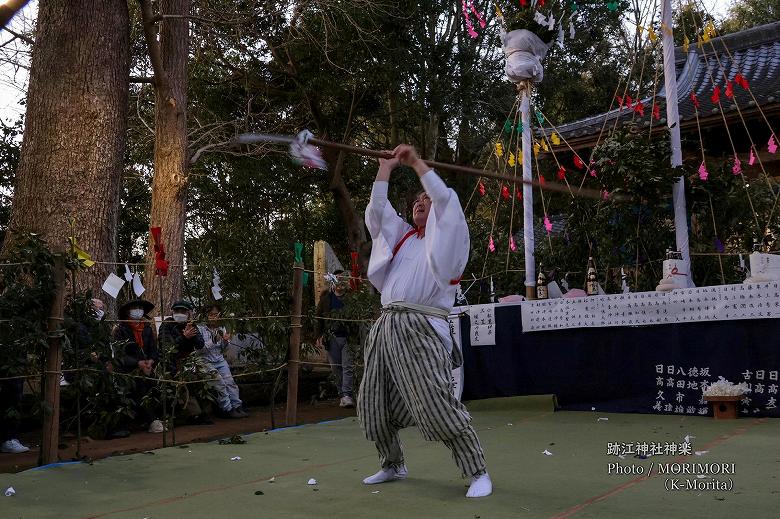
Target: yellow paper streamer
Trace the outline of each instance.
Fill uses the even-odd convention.
[[[551,136],[551,140],[553,144],[553,145],[557,146],[561,144],[561,141],[557,133],[553,133]]]
[[[648,29],[648,33],[649,39],[653,42],[655,42],[657,39],[657,35],[652,26],[651,25]]]
[[[549,148],[545,141],[541,141],[540,143],[542,151],[549,152]]]
[[[539,155],[538,154],[540,150],[540,146],[538,142],[533,145],[533,151],[535,155]]]
[[[716,37],[717,33],[713,22],[710,20],[707,24],[704,29],[704,33],[705,35],[708,39]]]
[[[495,145],[495,150],[496,156],[500,158],[501,157],[503,156],[503,148],[502,143],[498,142]]]
[[[690,41],[688,37],[686,36],[685,35],[683,42],[683,48],[685,53],[688,53],[689,51],[689,47]]]
[[[84,266],[88,268],[94,266],[95,262],[91,260],[91,256],[85,251],[78,247],[75,237],[67,237],[71,245],[72,249],[76,254],[77,258],[79,262],[83,263]]]
[[[516,163],[514,154],[510,152],[508,160],[508,163],[510,167],[514,167]]]

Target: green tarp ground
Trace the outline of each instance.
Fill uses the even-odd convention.
[[[356,418],[250,435],[244,445],[194,444],[121,457],[0,476],[0,491],[12,485],[17,495],[0,498],[0,518],[62,519],[94,517],[149,519],[172,518],[437,518],[488,519],[530,517],[679,517],[746,518],[779,517],[780,500],[780,419],[718,421],[705,417],[668,416],[587,412],[554,412],[551,396],[513,398],[474,402],[470,407],[486,454],[496,493],[491,498],[465,500],[466,482],[461,479],[444,445],[423,441],[416,428],[402,431],[410,479],[376,486],[362,486],[361,479],[377,469],[374,447],[363,438]],[[735,474],[723,477],[674,476],[699,481],[733,480],[732,491],[666,491],[665,483],[671,476],[657,474],[658,463],[734,463]],[[607,456],[608,442],[682,442],[686,435],[692,436],[693,450],[709,452],[685,457],[654,456],[647,459]],[[609,463],[644,469],[643,476],[608,474]],[[654,468],[652,477],[646,477],[651,464]],[[317,485],[307,485],[309,478],[316,479]]]

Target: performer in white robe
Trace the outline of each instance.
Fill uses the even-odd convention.
[[[450,449],[463,476],[473,479],[466,497],[483,497],[492,494],[492,484],[486,470],[484,455],[466,407],[453,396],[451,370],[463,363],[459,345],[453,343],[446,318],[455,299],[456,287],[466,265],[469,253],[469,232],[458,197],[417,155],[413,147],[401,144],[392,152],[395,158],[381,161],[365,217],[373,242],[368,272],[369,281],[381,292],[382,314],[372,328],[365,349],[365,369],[358,399],[358,413],[367,439],[374,441],[379,452],[381,471],[364,479],[364,484],[374,484],[406,478],[407,472],[398,432],[402,428],[416,424],[426,439],[442,441]],[[400,164],[413,167],[425,190],[415,202],[413,210],[414,227],[400,218],[387,199],[389,175]]]

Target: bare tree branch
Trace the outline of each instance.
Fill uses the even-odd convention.
[[[155,16],[152,10],[149,0],[139,0],[141,8],[145,38],[148,48],[150,59],[156,80],[155,85],[165,92],[169,92],[170,88],[167,74],[163,66],[160,46],[157,37],[155,25]]]
[[[156,82],[155,81],[154,77],[138,77],[132,76],[129,78],[131,83],[137,83],[153,84]]]
[[[224,141],[222,142],[206,145],[202,147],[195,151],[195,152],[190,159],[189,164],[191,166],[195,164],[203,153],[204,152],[211,149],[223,146],[227,146],[232,141]]]
[[[4,30],[11,34],[16,38],[20,39],[29,45],[33,45],[35,41],[31,38],[22,34],[18,33],[15,31],[7,27],[3,27]]]

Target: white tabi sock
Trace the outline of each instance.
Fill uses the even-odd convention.
[[[469,488],[466,495],[467,498],[476,498],[489,496],[492,492],[492,483],[489,475],[486,473],[479,476],[473,477]]]
[[[363,481],[364,484],[369,485],[378,484],[390,481],[405,479],[407,476],[407,470],[404,464],[397,469],[391,466],[386,469],[382,469],[373,475],[366,477]]]

